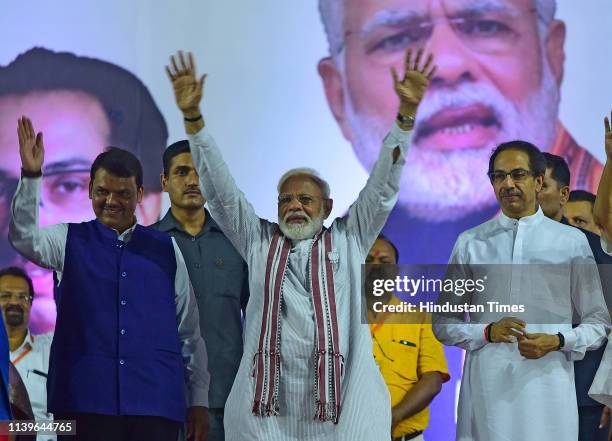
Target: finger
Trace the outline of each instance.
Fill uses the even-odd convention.
[[[200,93],[201,94],[204,87],[204,84],[207,77],[207,74],[203,74],[198,83],[198,93]]]
[[[392,66],[391,71],[394,84],[394,85],[398,85],[396,84],[399,83],[399,76],[394,66],[393,68]]]
[[[181,51],[179,51],[180,66],[183,72],[186,71],[187,71],[187,69],[183,52]]]
[[[195,63],[193,58],[193,54],[190,52],[188,52],[188,56],[189,70],[195,73]]]
[[[437,66],[433,66],[429,73],[427,74],[426,75],[429,80],[431,80],[435,73],[437,68]]]
[[[423,48],[420,48],[417,52],[416,58],[414,64],[413,70],[419,71],[418,67],[423,54]]]
[[[44,147],[43,146],[43,136],[42,132],[39,132],[36,137],[36,144],[35,144],[41,151]]]
[[[601,429],[606,425],[609,418],[609,413],[607,412],[607,408],[604,408],[601,415],[599,424],[598,428]]]
[[[610,122],[610,120],[606,117],[605,116],[604,122],[605,128],[605,132],[607,133],[611,131]],[[611,116],[612,118],[612,115]]]
[[[420,72],[423,73],[424,73],[427,71],[431,64],[433,60],[433,55],[430,53],[427,58],[425,64]]]
[[[404,71],[405,73],[410,70],[410,63],[412,56],[412,48],[408,48],[405,58],[405,69]]]
[[[21,146],[25,138],[23,121],[22,118],[19,118],[18,121],[17,132],[20,145]]]
[[[174,81],[175,78],[170,69],[168,66],[165,66],[165,69],[168,76],[171,81]]]
[[[35,136],[34,128],[30,119],[26,117],[27,134],[28,138],[34,138]]]
[[[179,69],[178,69],[176,61],[175,56],[171,56],[171,63],[174,70],[175,75],[178,75],[179,73]]]

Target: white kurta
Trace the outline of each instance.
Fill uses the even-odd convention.
[[[312,239],[293,243],[283,288],[283,301],[281,309],[281,379],[279,396],[280,416],[258,417],[252,414],[254,392],[253,359],[258,347],[263,308],[264,280],[269,245],[276,227],[273,223],[259,218],[234,182],[213,139],[205,129],[189,138],[193,157],[212,216],[249,265],[250,298],[246,312],[244,355],[225,408],[224,423],[227,441],[262,440],[268,441],[305,440],[389,441],[390,435],[390,402],[388,392],[374,361],[368,327],[361,324],[361,267],[370,248],[383,226],[397,199],[400,177],[409,140],[409,134],[395,127],[385,140],[380,156],[365,187],[345,217],[332,222],[333,246],[340,258],[334,274],[340,344],[340,350],[345,358],[345,372],[342,381],[342,407],[339,423],[314,421],[315,412],[313,355],[315,338],[314,316],[309,284],[306,275]],[[400,146],[401,155],[394,165],[392,158],[392,148]]]
[[[541,316],[527,322],[526,330],[530,333],[564,334],[565,344],[561,351],[552,352],[537,360],[526,359],[519,353],[517,343],[487,343],[484,334],[486,324],[514,314],[485,312],[471,315],[471,325],[458,319],[436,317],[433,330],[443,344],[459,346],[467,350],[458,407],[457,441],[576,441],[578,436],[578,418],[572,361],[584,358],[585,351],[598,348],[604,340],[610,320],[601,290],[598,272],[586,237],[578,230],[546,218],[540,208],[536,214],[516,220],[503,215],[461,234],[455,245],[450,262],[468,266],[483,264],[513,264],[507,283],[489,284],[481,296],[508,304],[529,301],[543,306]],[[547,267],[555,272],[549,278],[537,273],[539,264],[555,264]],[[572,329],[572,312],[579,317],[579,326]],[[549,320],[551,316],[559,318],[560,325]]]

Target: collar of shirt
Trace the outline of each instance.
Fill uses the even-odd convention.
[[[103,223],[96,219],[96,220],[99,224],[100,225],[108,230],[113,232],[117,235],[117,239],[121,241],[127,242],[130,240],[131,236],[133,233],[138,224],[136,220],[133,225],[122,233],[120,233],[116,230],[109,227],[103,224]]]
[[[34,344],[35,338],[30,332],[28,328],[25,338],[23,342],[22,343],[15,351],[11,351],[10,355],[13,360],[14,360],[14,358],[19,356],[26,351],[34,348]]]
[[[504,227],[509,228],[513,228],[518,225],[525,226],[534,226],[539,224],[545,216],[544,216],[543,212],[539,206],[537,212],[532,215],[522,217],[518,220],[507,216],[502,212],[498,218],[500,223]]]
[[[159,222],[157,225],[160,230],[167,232],[173,231],[178,231],[187,234],[181,225],[172,214],[171,210],[169,209],[163,218]],[[206,208],[204,208],[205,214],[205,218],[204,225],[202,229],[197,235],[196,237],[199,237],[211,231],[223,232],[218,225],[212,217]]]

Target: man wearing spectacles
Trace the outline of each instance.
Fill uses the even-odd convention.
[[[46,158],[38,210],[42,226],[65,222],[81,222],[89,219],[91,214],[88,193],[90,167],[94,159],[109,145],[120,146],[134,153],[144,163],[144,179],[147,190],[136,212],[139,221],[146,226],[158,220],[161,207],[161,189],[157,173],[159,160],[167,141],[167,131],[165,121],[147,88],[136,76],[119,66],[97,59],[56,52],[41,48],[33,48],[21,54],[7,65],[0,67],[0,164],[0,265],[15,265],[25,268],[32,279],[37,293],[31,312],[30,329],[36,334],[54,330],[56,312],[53,297],[53,278],[51,272],[19,257],[6,241],[10,201],[19,180],[21,162],[14,146],[18,143],[14,123],[21,115],[30,115],[46,137]]]
[[[488,283],[479,298],[511,306],[523,305],[526,309],[521,317],[509,316],[491,309],[469,314],[469,319],[462,314],[434,315],[433,328],[436,337],[444,344],[457,346],[467,350],[458,408],[457,439],[475,441],[506,439],[529,441],[548,439],[575,441],[578,437],[578,420],[573,361],[582,359],[586,351],[598,349],[605,340],[610,321],[593,255],[586,237],[578,230],[546,217],[537,202],[546,168],[546,159],[535,146],[525,141],[510,141],[497,147],[490,158],[488,176],[502,211],[501,215],[461,234],[457,240],[450,261],[451,267],[469,275],[482,270],[498,277]]]
[[[179,52],[166,69],[173,86],[176,103],[182,113],[192,155],[211,214],[249,266],[249,301],[246,314],[244,352],[236,378],[225,407],[224,424],[227,441],[257,440],[278,441],[293,439],[388,441],[391,424],[389,395],[372,358],[370,335],[361,323],[361,303],[358,295],[361,266],[396,200],[399,180],[417,108],[435,68],[432,57],[424,57],[421,50],[415,55],[407,51],[402,77],[393,70],[394,88],[401,101],[396,124],[383,142],[378,161],[366,185],[346,216],[335,220],[328,229],[322,225],[333,209],[329,186],[318,174],[308,169],[289,170],[279,181],[277,206],[278,224],[261,219],[235,183],[221,154],[206,126],[200,110],[205,76],[197,77],[193,57]]]
[[[29,330],[30,313],[34,296],[34,290],[32,281],[25,271],[17,267],[8,267],[0,271],[0,304],[8,337],[11,363],[15,366],[26,388],[35,420],[40,421],[53,421],[53,415],[47,412],[47,393],[46,386],[49,363],[50,348],[53,338],[53,333],[35,335]],[[56,439],[55,435],[40,435],[36,436],[38,441],[50,441]]]

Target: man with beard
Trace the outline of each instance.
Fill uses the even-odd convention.
[[[501,439],[528,441],[548,439],[574,441],[578,438],[578,418],[574,380],[573,361],[582,359],[586,351],[597,349],[604,342],[610,321],[594,259],[585,236],[578,230],[547,218],[538,206],[537,194],[541,189],[547,161],[533,144],[522,141],[512,141],[500,145],[491,155],[488,175],[502,210],[502,215],[461,234],[456,242],[450,261],[450,269],[462,277],[474,275],[486,279],[486,289],[478,295],[483,304],[490,301],[508,305],[524,305],[524,319],[510,316],[491,308],[469,314],[469,318],[462,314],[434,315],[433,329],[436,336],[443,344],[459,346],[467,351],[458,407],[457,441],[486,441]],[[572,327],[574,311],[578,326]]]
[[[429,423],[429,405],[441,390],[442,384],[450,379],[447,368],[442,345],[433,334],[429,315],[414,313],[399,313],[377,312],[373,302],[381,302],[386,305],[398,303],[399,299],[391,292],[386,292],[380,296],[375,296],[372,289],[374,280],[393,280],[397,274],[397,264],[398,254],[396,246],[380,234],[366,257],[366,279],[365,288],[368,322],[372,336],[374,356],[391,396],[392,415],[391,436],[393,441],[424,441],[423,432]]]
[[[46,156],[39,211],[41,226],[65,222],[79,222],[89,219],[91,213],[88,196],[89,170],[92,162],[109,144],[123,147],[136,155],[144,165],[144,180],[146,192],[136,214],[141,225],[149,225],[159,219],[162,201],[158,170],[159,158],[167,144],[167,130],[165,121],[148,89],[135,75],[123,68],[103,60],[40,48],[32,48],[18,56],[6,66],[0,66],[0,174],[0,266],[15,265],[24,268],[32,279],[37,293],[31,312],[30,328],[35,334],[53,331],[55,325],[56,307],[53,296],[53,273],[20,257],[6,241],[10,209],[10,201],[19,180],[21,163],[15,147],[18,143],[14,122],[23,115],[29,115],[46,137]]]
[[[37,264],[55,271],[58,318],[50,354],[47,389],[48,409],[59,420],[75,420],[77,426],[76,441],[123,440],[176,441],[180,425],[185,419],[196,441],[203,441],[206,435],[209,380],[205,346],[199,330],[198,308],[183,257],[175,241],[168,234],[137,224],[135,212],[144,195],[142,165],[132,153],[112,146],[94,159],[90,169],[89,196],[95,219],[87,222],[39,226],[38,210],[45,152],[42,132],[36,133],[30,120],[22,116],[17,125],[22,173],[11,207],[9,241],[23,256]],[[73,436],[59,434],[58,439],[71,440]]]
[[[601,361],[606,347],[605,342],[600,349],[587,352],[582,360],[578,360],[574,364],[576,393],[578,405],[579,425],[579,441],[608,441],[608,430],[599,430],[600,419],[605,407],[589,397],[588,392]],[[563,214],[569,194],[570,172],[566,162],[561,157],[548,153],[544,153],[547,168],[544,177],[542,189],[538,194],[538,201],[545,215],[550,218],[566,225],[571,225]],[[577,227],[587,238],[596,263],[597,263],[603,291],[605,296],[612,296],[612,274],[608,268],[612,268],[612,255],[607,253],[599,236],[590,231]]]
[[[571,188],[595,191],[602,169],[600,163],[584,149],[578,146],[558,120],[560,88],[564,72],[565,24],[555,18],[557,0],[319,0],[319,6],[329,45],[330,56],[320,61],[319,68],[330,108],[346,139],[351,142],[358,158],[365,168],[370,170],[377,156],[379,141],[394,118],[397,100],[390,91],[387,73],[391,67],[399,65],[406,48],[426,47],[435,55],[438,68],[420,108],[414,136],[414,144],[409,153],[410,169],[404,174],[398,202],[383,231],[398,247],[406,263],[446,263],[458,234],[492,217],[499,210],[492,195],[484,190],[490,184],[480,170],[486,169],[490,151],[500,143],[515,139],[524,139],[567,160],[572,172]]]
[[[34,290],[32,281],[25,271],[17,267],[8,267],[0,271],[0,303],[8,337],[11,361],[17,370],[26,388],[35,421],[49,421],[54,418],[47,410],[47,398],[46,383],[49,364],[49,356],[53,333],[33,336],[28,327],[34,294]],[[44,441],[55,440],[55,435],[37,435],[37,441]]]
[[[422,50],[415,57],[408,50],[402,78],[394,71],[394,88],[401,102],[396,124],[385,139],[377,162],[365,187],[345,217],[335,220],[329,228],[322,227],[332,208],[329,186],[315,171],[303,168],[291,170],[283,175],[278,184],[278,224],[259,218],[234,181],[212,137],[205,126],[200,109],[204,77],[197,79],[191,55],[187,61],[180,51],[177,59],[172,56],[167,72],[172,82],[177,104],[183,115],[193,158],[212,216],[248,264],[250,295],[245,322],[245,348],[237,376],[227,401],[224,420],[227,439],[231,441],[254,440],[278,441],[292,439],[388,441],[391,424],[389,395],[374,362],[370,333],[361,323],[360,280],[362,263],[396,201],[400,176],[417,108],[433,73],[431,56],[422,66]]]
[[[243,351],[241,313],[245,312],[248,299],[248,273],[246,264],[204,207],[205,201],[200,190],[198,175],[193,163],[188,140],[182,140],[171,145],[164,151],[161,184],[164,191],[168,193],[171,206],[164,218],[152,227],[169,233],[178,244],[185,259],[198,304],[201,332],[206,344],[208,359],[208,368],[212,379],[209,390],[209,427],[208,441],[224,441],[223,415],[225,403],[235,378]]]

